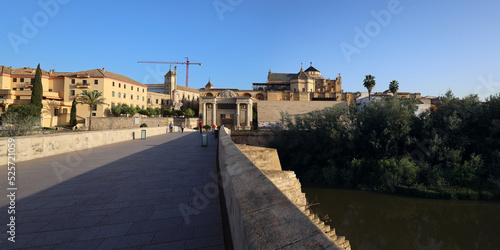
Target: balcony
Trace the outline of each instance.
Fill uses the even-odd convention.
[[[88,83],[77,83],[77,87],[81,89],[88,89],[90,86],[90,84]]]

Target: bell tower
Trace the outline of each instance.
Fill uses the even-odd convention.
[[[165,74],[164,79],[164,93],[170,95],[171,97],[173,92],[176,88],[176,80],[177,76],[176,69],[177,71],[177,66],[174,66],[174,72],[172,72],[171,67],[170,67],[169,71]]]

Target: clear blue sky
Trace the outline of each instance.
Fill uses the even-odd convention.
[[[319,1],[207,0],[189,1],[112,1],[43,0],[39,1],[7,1],[2,3],[0,51],[0,65],[19,67],[40,65],[47,71],[55,66],[56,71],[77,71],[104,67],[110,71],[124,75],[143,83],[161,83],[169,65],[137,64],[141,60],[182,61],[188,56],[191,62],[202,62],[202,66],[191,65],[190,70],[190,87],[201,88],[207,83],[209,77],[216,88],[251,89],[253,82],[265,82],[269,69],[278,73],[298,72],[302,61],[307,68],[310,62],[328,78],[334,78],[341,72],[344,92],[366,91],[361,84],[366,74],[373,74],[376,78],[375,92],[386,90],[391,79],[400,81],[400,91],[419,92],[423,95],[440,95],[451,89],[458,97],[477,92],[482,98],[500,92],[500,0],[468,1],[393,0],[375,1]],[[185,84],[185,65],[178,65],[179,83]]]

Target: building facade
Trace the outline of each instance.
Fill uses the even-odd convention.
[[[171,68],[165,75],[163,84],[147,84],[148,90],[148,107],[157,108],[162,108],[175,109],[175,102],[182,103],[181,109],[185,109],[190,108],[195,110],[199,110],[200,96],[200,90],[177,85],[177,67],[175,67],[173,72]]]
[[[125,76],[110,72],[102,68],[76,72],[59,72],[42,70],[43,101],[42,102],[43,106],[41,114],[41,125],[45,127],[52,127],[58,125],[65,125],[69,124],[70,113],[72,101],[86,91],[97,91],[103,93],[102,97],[105,98],[106,105],[93,107],[81,104],[77,105],[77,121],[84,122],[90,115],[93,117],[103,117],[111,115],[111,106],[119,106],[125,104],[136,107],[145,108],[147,105],[147,87],[140,83]],[[36,70],[28,67],[12,69],[12,67],[0,66],[0,108],[3,112],[10,106],[30,103],[32,85],[34,81]]]

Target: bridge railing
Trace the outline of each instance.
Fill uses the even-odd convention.
[[[279,248],[300,249],[316,249],[321,248],[338,249],[333,241],[325,234],[276,187],[240,150],[231,140],[228,129],[222,127],[219,133],[218,160],[228,219],[233,244],[235,249],[275,249]]]

